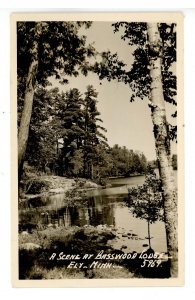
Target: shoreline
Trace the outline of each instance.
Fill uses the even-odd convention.
[[[81,178],[70,178],[58,176],[50,175],[34,175],[29,177],[22,181],[22,187],[19,194],[19,203],[22,202],[35,199],[37,198],[46,197],[59,194],[65,194],[73,191],[82,195],[87,191],[95,189],[104,188],[96,183],[89,179]]]

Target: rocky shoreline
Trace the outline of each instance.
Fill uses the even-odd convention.
[[[19,208],[25,206],[25,204],[28,204],[28,201],[32,201],[40,198],[47,197],[52,196],[50,195],[64,194],[66,195],[65,199],[75,201],[73,200],[78,200],[79,197],[82,198],[88,190],[92,190],[94,189],[101,188],[101,186],[94,182],[90,180],[82,178],[75,178],[73,179],[64,177],[48,175],[41,176],[34,176],[30,177],[22,182],[22,188],[19,192]]]
[[[31,234],[21,233],[19,236],[19,258],[21,267],[20,270],[20,279],[46,279],[79,278],[131,278],[135,275],[126,267],[121,265],[121,260],[115,260],[112,268],[97,268],[99,267],[89,268],[94,263],[108,263],[110,260],[94,260],[94,257],[99,254],[102,250],[108,253],[123,254],[123,252],[114,250],[108,245],[108,241],[114,239],[116,235],[112,227],[106,226],[90,226],[82,227],[75,226],[67,228],[62,227],[56,228],[50,228],[37,232],[36,231]],[[73,263],[79,265],[85,264],[87,268],[74,267],[70,268],[69,265]],[[92,255],[92,259],[82,260],[86,255]],[[67,258],[69,256],[79,256],[78,260]]]
[[[61,195],[64,207],[87,207],[86,195],[87,191],[94,189],[103,188],[92,181],[81,178],[76,178],[72,179],[58,176],[47,176],[30,176],[23,184],[23,188],[19,200],[19,232],[18,245],[19,249],[20,279],[47,279],[80,278],[136,278],[141,277],[158,278],[161,274],[158,270],[161,270],[164,279],[167,275],[167,266],[162,264],[163,268],[144,269],[140,267],[144,262],[138,255],[136,259],[129,260],[123,259],[112,260],[108,259],[94,259],[103,251],[108,257],[126,255],[127,251],[127,245],[122,242],[119,248],[116,244],[117,241],[127,239],[129,240],[138,238],[136,234],[131,231],[125,234],[124,230],[119,231],[114,225],[106,225],[106,224],[95,226],[89,225],[76,226],[62,225],[60,221],[47,223],[47,225],[37,218],[38,214],[44,217],[46,213],[38,207],[44,207],[49,201],[53,201],[52,196],[63,194]],[[76,262],[72,259],[62,259],[70,254],[81,257]],[[93,256],[91,259],[83,259],[87,255]]]
[[[64,265],[55,266],[54,262],[50,261],[49,257],[53,252],[57,253],[66,252],[74,253],[77,252],[81,255],[88,253],[98,253],[100,250],[105,249],[112,251],[111,247],[107,242],[115,238],[116,234],[113,226],[100,225],[95,227],[89,225],[81,227],[76,226],[68,227],[59,226],[57,227],[53,225],[46,228],[39,228],[37,227],[31,230],[24,230],[20,231],[18,241],[20,262],[21,266],[20,279],[27,279],[52,278],[56,279],[62,277],[73,278],[71,277],[83,278],[95,276],[94,271],[90,271],[88,274],[80,270],[64,270]],[[37,176],[26,180],[24,189],[19,198],[19,210],[24,212],[29,210],[29,208],[34,210],[40,204],[39,201],[44,201],[44,198],[54,195],[61,194],[65,194],[64,201],[65,205],[85,205],[85,193],[90,190],[100,188],[100,186],[90,180],[80,178],[72,179],[56,176]],[[125,268],[125,276],[132,276]],[[104,277],[103,273],[99,271],[97,277]],[[26,259],[29,263],[29,265],[25,267],[25,263]],[[58,274],[63,270],[63,275]],[[124,276],[124,275],[121,269],[121,276]],[[109,276],[113,276],[112,271]],[[29,204],[34,204],[33,206],[29,206]]]

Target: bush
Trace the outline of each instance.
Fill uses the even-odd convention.
[[[48,190],[50,186],[50,183],[46,181],[41,180],[39,179],[40,180],[35,180],[31,181],[26,184],[27,188],[26,189],[28,194],[39,194]]]

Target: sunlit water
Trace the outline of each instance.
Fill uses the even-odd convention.
[[[111,227],[116,235],[115,239],[109,241],[110,245],[115,249],[121,249],[125,252],[135,251],[139,252],[145,249],[148,244],[148,239],[147,224],[146,220],[137,218],[133,216],[129,208],[125,203],[125,198],[127,198],[128,188],[134,186],[142,185],[144,181],[144,176],[138,176],[136,177],[111,179],[109,183],[111,187],[103,189],[92,190],[87,192],[85,205],[80,207],[76,206],[65,206],[65,198],[64,194],[53,195],[48,198],[43,199],[42,205],[37,207],[33,207],[26,210],[21,210],[19,214],[20,223],[23,224],[22,229],[23,230],[29,226],[43,226],[44,228],[50,226],[63,226],[67,228],[71,226],[98,226],[100,227],[104,225]],[[167,252],[166,243],[165,226],[163,222],[158,221],[150,225],[151,238],[151,245],[154,250],[158,252]]]

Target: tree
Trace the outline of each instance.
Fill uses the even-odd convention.
[[[178,155],[174,154],[172,156],[172,164],[173,170],[177,170],[177,156]]]
[[[150,55],[150,65],[151,87],[151,100],[153,109],[151,114],[153,123],[157,156],[160,168],[160,176],[162,184],[164,200],[165,228],[166,226],[167,242],[168,252],[170,257],[171,269],[171,275],[176,278],[178,274],[178,241],[177,234],[178,236],[177,228],[178,230],[177,221],[177,202],[175,184],[172,169],[170,153],[170,143],[167,126],[164,98],[162,76],[162,49],[163,47],[157,24],[153,23],[148,23],[147,25],[149,45]]]
[[[94,54],[94,49],[92,46],[86,47],[86,37],[84,36],[79,37],[78,33],[81,26],[85,26],[87,29],[91,24],[91,22],[17,22],[17,48],[18,46],[17,59],[18,87],[23,97],[23,108],[21,113],[21,117],[18,135],[18,162],[19,178],[21,175],[27,144],[32,111],[34,94],[37,86],[41,85],[45,87],[48,83],[48,77],[53,76],[60,81],[61,78],[61,83],[67,83],[66,75],[72,76],[70,75],[78,76],[78,67],[84,75],[87,73],[86,66],[86,58]]]
[[[171,164],[170,149],[170,140],[176,138],[177,127],[167,124],[165,108],[165,101],[166,101],[176,106],[176,78],[171,69],[172,65],[176,62],[176,39],[175,24],[139,23],[118,22],[114,24],[114,32],[120,32],[121,37],[124,41],[128,41],[128,44],[135,47],[133,54],[135,58],[130,71],[126,71],[118,57],[111,55],[109,51],[106,56],[105,51],[102,55],[103,59],[101,63],[94,65],[94,71],[98,74],[100,78],[116,79],[130,85],[132,91],[131,102],[138,98],[143,99],[148,99],[152,119],[156,150],[162,187],[164,202],[164,211],[168,251],[170,259],[170,264],[171,276],[177,277],[178,269],[177,210],[177,203],[176,192]],[[176,117],[176,112],[171,116]],[[105,65],[108,69],[105,73]]]
[[[97,157],[98,151],[97,146],[101,144],[107,146],[106,140],[107,140],[103,133],[101,131],[106,132],[105,128],[99,125],[100,122],[102,122],[99,111],[97,109],[97,98],[98,94],[93,87],[94,86],[89,85],[88,87],[87,85],[87,90],[85,93],[84,104],[84,108],[83,112],[84,116],[84,139],[83,143],[84,163],[84,177],[88,177],[92,179],[93,179],[94,173],[94,164],[98,162]]]
[[[72,157],[70,158],[70,162],[69,162],[71,167],[72,173],[74,176],[78,177],[78,175],[83,174],[83,154],[82,150],[75,150],[75,152],[74,152]]]
[[[106,182],[109,176],[112,176],[112,172],[114,165],[114,163],[113,158],[111,154],[111,149],[106,145],[101,143],[96,146],[96,155],[94,158],[94,177],[100,184],[105,185]]]
[[[144,154],[137,151],[129,150],[124,146],[122,148],[118,145],[114,145],[110,150],[110,154],[112,158],[113,163],[112,166],[111,175],[114,176],[131,176],[137,174],[144,174],[146,170],[146,165],[147,163],[146,158]]]
[[[61,150],[61,163],[62,172],[60,173],[66,172],[66,174],[71,174],[72,170],[73,158],[75,155],[75,151],[81,149],[83,141],[84,131],[84,119],[82,107],[83,105],[83,99],[81,94],[78,89],[74,88],[66,92],[63,96],[61,100],[60,105],[58,108],[57,116],[62,122],[63,129],[61,132],[61,138],[63,138],[63,147]],[[78,151],[77,154],[78,156]]]
[[[141,219],[145,219],[147,221],[148,229],[148,237],[147,237],[149,244],[149,248],[151,248],[151,240],[152,238],[150,234],[150,224],[154,223],[158,220],[164,221],[163,206],[161,187],[160,180],[156,178],[156,174],[153,170],[148,168],[145,181],[143,185],[136,188],[134,187],[128,189],[128,205],[134,216]]]
[[[107,130],[98,124],[103,121],[100,118],[100,114],[97,109],[97,93],[92,86],[88,86],[86,91],[83,97],[77,88],[74,88],[60,94],[59,92],[52,96],[51,113],[49,123],[52,129],[53,135],[52,141],[56,138],[58,144],[59,140],[62,140],[61,148],[57,152],[58,161],[57,164],[60,175],[81,176],[92,178],[94,174],[94,166],[97,170],[100,159],[100,154],[99,147],[102,146],[101,149],[106,151],[106,139],[102,132]],[[51,102],[48,98],[48,103]]]
[[[43,88],[36,89],[34,96],[34,104],[32,109],[32,113],[29,131],[29,135],[27,147],[26,152],[26,159],[31,166],[35,167],[38,171],[43,171],[56,161],[57,157],[57,144],[56,139],[57,129],[54,125],[54,115],[55,111],[53,106],[54,102],[58,102],[56,98],[59,96],[59,90],[55,88],[56,89],[47,90]],[[59,130],[59,124],[57,124]]]

